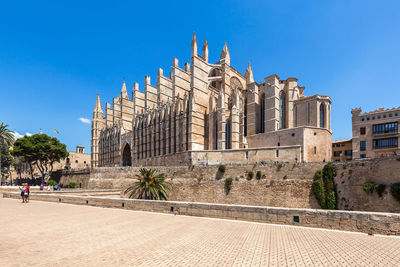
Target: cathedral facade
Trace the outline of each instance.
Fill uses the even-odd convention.
[[[150,76],[145,77],[144,90],[140,91],[138,83],[134,83],[131,98],[128,94],[125,81],[118,97],[113,98],[112,104],[106,103],[104,112],[98,94],[93,114],[91,144],[91,159],[92,167],[113,166],[178,165],[188,165],[234,163],[248,163],[264,161],[287,161],[310,162],[330,160],[332,151],[332,134],[330,122],[331,101],[330,97],[321,95],[304,96],[304,87],[299,86],[296,78],[281,79],[275,74],[267,77],[260,84],[254,81],[252,69],[249,64],[244,75],[230,65],[230,53],[225,43],[218,63],[208,62],[208,43],[204,42],[202,55],[198,54],[197,41],[194,33],[191,46],[191,63],[185,63],[183,69],[179,67],[178,59],[173,59],[170,75],[165,77],[162,69],[158,70],[156,86],[151,85]]]

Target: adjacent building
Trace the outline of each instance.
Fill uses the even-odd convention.
[[[400,150],[398,142],[399,134],[398,127],[400,120],[400,108],[386,109],[382,108],[366,113],[362,113],[361,107],[351,110],[352,116],[352,132],[353,140],[352,144],[353,154],[353,159],[362,158],[369,158],[388,157],[398,155],[400,154]]]
[[[92,167],[103,166],[184,165],[255,162],[266,161],[297,161],[304,162],[329,161],[332,155],[331,106],[330,96],[320,95],[305,96],[305,87],[299,86],[297,78],[280,79],[276,74],[270,75],[260,82],[254,81],[252,68],[249,63],[244,74],[231,65],[229,48],[225,43],[218,62],[209,62],[208,42],[204,41],[202,55],[198,54],[197,40],[194,34],[191,46],[191,63],[185,63],[181,69],[176,58],[172,60],[171,72],[165,76],[163,69],[158,69],[156,85],[152,86],[149,75],[145,76],[144,89],[139,90],[139,84],[135,82],[130,97],[124,81],[120,94],[103,108],[98,94],[93,114],[91,144],[91,157]]]
[[[346,139],[348,140],[343,140],[333,141],[332,144],[332,161],[347,161],[352,160],[352,139]]]
[[[77,169],[90,168],[91,163],[90,162],[91,155],[85,152],[85,147],[81,146],[77,146],[75,151],[69,151],[69,156],[63,160],[59,162],[53,162],[53,171],[64,169]],[[22,163],[16,167],[12,167],[11,172],[11,176],[13,179],[18,178],[23,178],[40,177],[41,173],[35,165],[32,165],[32,170],[28,163]]]

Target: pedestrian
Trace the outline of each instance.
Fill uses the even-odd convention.
[[[27,183],[26,186],[26,194],[27,192],[26,197],[26,202],[29,202],[30,191],[30,187]]]
[[[50,185],[47,185],[47,191],[50,191],[51,189]]]
[[[25,203],[25,190],[24,186],[18,188],[21,190],[21,195],[22,203]]]

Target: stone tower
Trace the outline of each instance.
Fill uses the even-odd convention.
[[[97,96],[95,107],[93,113],[93,117],[91,125],[91,137],[92,135],[91,142],[91,166],[92,168],[98,166],[99,154],[99,140],[101,131],[105,129],[105,120],[103,115],[103,111],[99,94]]]

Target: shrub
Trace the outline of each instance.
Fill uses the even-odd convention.
[[[315,179],[322,179],[323,174],[322,176],[322,170],[317,170],[315,174]]]
[[[400,202],[400,183],[395,183],[393,184],[392,184],[390,188],[390,192],[395,199]]]
[[[343,169],[346,169],[347,168],[347,164],[343,164]]]
[[[261,179],[262,175],[261,171],[257,171],[256,174],[256,179],[259,180]]]
[[[382,197],[384,190],[385,192],[386,186],[385,184],[384,184],[375,184],[375,190],[380,197]]]
[[[336,175],[336,170],[334,166],[329,163],[327,164],[323,167],[322,173],[324,178],[325,179],[334,181],[333,180],[333,179]]]
[[[336,175],[336,170],[334,166],[328,163],[323,168],[323,170],[317,170],[315,174],[314,181],[312,185],[312,190],[320,206],[324,209],[336,209],[337,205],[336,194],[336,190],[334,182],[334,178]]]
[[[249,171],[248,174],[248,178],[249,180],[253,179],[254,175],[254,172],[253,171]]]
[[[312,190],[318,202],[322,209],[323,208],[325,207],[325,192],[324,185],[322,179],[317,179],[313,182],[312,186]]]
[[[336,192],[332,191],[327,195],[326,202],[326,209],[330,209],[332,210],[336,209],[336,198],[335,193]]]
[[[375,183],[373,182],[365,182],[363,186],[364,191],[368,193],[372,193],[375,188]]]
[[[350,176],[352,173],[352,169],[349,169],[349,172],[348,172]]]
[[[223,174],[224,172],[225,174],[226,169],[225,165],[221,165],[218,167],[218,171]]]
[[[57,182],[53,180],[49,180],[47,183],[48,185],[53,186],[57,185]]]
[[[72,181],[70,183],[69,181],[68,187],[71,188],[76,188],[77,184],[76,182]]]
[[[227,192],[228,193],[229,193],[232,187],[232,184],[233,180],[230,176],[229,178],[226,178],[225,181],[225,188]]]

